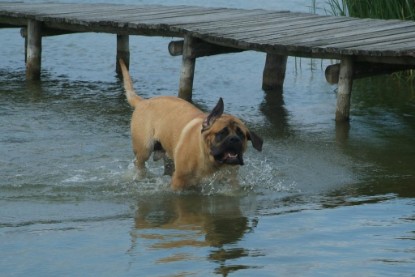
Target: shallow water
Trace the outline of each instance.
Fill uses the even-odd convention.
[[[141,181],[136,179],[129,133],[130,108],[124,99],[122,85],[115,75],[115,37],[107,34],[77,34],[43,38],[42,82],[25,82],[23,41],[17,29],[0,29],[0,170],[0,273],[5,276],[35,275],[168,276],[208,275],[267,276],[293,275],[306,276],[412,276],[415,271],[415,93],[409,85],[391,76],[360,80],[354,82],[350,125],[334,122],[336,87],[325,83],[324,68],[330,61],[289,58],[283,95],[261,91],[261,77],[265,57],[263,53],[248,52],[197,59],[193,101],[204,110],[212,108],[220,96],[224,98],[226,111],[239,117],[265,140],[263,153],[249,149],[239,174],[241,187],[236,190],[212,178],[202,185],[202,191],[177,194],[170,191],[168,177],[162,176],[162,164],[153,162],[149,163],[150,175]],[[168,38],[131,37],[131,72],[136,88],[143,96],[177,95],[181,57],[170,57],[167,51]],[[182,4],[310,11],[309,1],[213,1],[200,3],[188,0],[171,3]]]

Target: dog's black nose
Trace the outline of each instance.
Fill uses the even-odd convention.
[[[237,143],[241,142],[241,139],[237,136],[232,136],[228,138],[229,143]]]

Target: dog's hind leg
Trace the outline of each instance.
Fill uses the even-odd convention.
[[[166,153],[161,144],[159,141],[157,141],[154,143],[153,150],[153,161],[157,161],[165,157],[165,153]]]
[[[175,170],[174,161],[165,155],[164,158],[164,175],[167,175],[172,176]]]
[[[143,145],[136,144],[134,147],[135,160],[134,163],[135,165],[138,170],[138,175],[139,177],[143,177],[147,174],[146,164],[145,164],[148,159],[149,159],[152,152],[152,148],[146,147]]]
[[[169,158],[166,154],[166,152],[163,147],[159,141],[155,141],[153,149],[153,161],[157,161],[161,159],[163,159],[164,165],[164,175],[167,175],[172,176],[174,171],[174,164],[173,160]]]

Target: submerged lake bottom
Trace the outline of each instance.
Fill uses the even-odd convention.
[[[103,46],[85,54],[91,61],[72,56],[65,49],[77,49],[84,54],[82,45],[92,44],[93,35],[74,35],[74,41],[60,46],[65,55],[54,49],[59,38],[49,38],[45,46],[46,57],[41,82],[25,82],[24,63],[5,63],[0,71],[0,274],[6,276],[96,275],[105,276],[204,276],[208,275],[237,276],[334,276],[412,276],[415,269],[415,99],[411,85],[391,76],[359,80],[353,84],[351,123],[338,125],[334,120],[336,88],[325,83],[323,65],[326,61],[289,59],[284,92],[265,92],[260,89],[264,55],[248,52],[198,60],[193,102],[202,109],[208,112],[221,96],[225,100],[225,112],[239,117],[253,130],[264,138],[264,151],[260,153],[250,147],[245,156],[245,165],[239,169],[240,188],[234,188],[211,177],[203,184],[198,192],[173,193],[169,187],[170,178],[163,175],[162,163],[148,162],[149,175],[141,179],[136,177],[131,146],[129,126],[132,112],[125,99],[121,82],[114,75],[115,60],[102,60],[103,56],[111,56],[109,36],[100,36]],[[176,95],[181,59],[168,56],[164,48],[169,39],[151,39],[145,42],[159,48],[133,53],[131,74],[137,90],[145,97],[160,95]],[[131,46],[140,45],[144,42],[131,39]],[[166,53],[154,60],[153,52]],[[238,63],[238,72],[230,70]]]

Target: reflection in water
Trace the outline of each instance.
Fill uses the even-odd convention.
[[[350,126],[350,122],[348,121],[344,122],[336,122],[335,125],[335,132],[336,142],[341,146],[346,146],[347,141],[349,136]]]
[[[248,250],[238,247],[231,247],[243,238],[245,233],[249,232],[255,227],[257,222],[249,222],[247,217],[242,214],[240,207],[240,197],[219,195],[213,196],[206,196],[193,193],[183,195],[171,194],[150,196],[139,200],[135,220],[135,230],[132,235],[132,252],[137,245],[146,245],[147,250],[178,250],[185,247],[213,247],[207,258],[220,266],[214,271],[225,275],[229,272],[245,268],[245,265],[238,265],[226,266],[226,260],[233,260],[250,255]],[[158,263],[166,263],[183,259],[189,259],[189,257],[173,251],[171,255],[158,260]]]
[[[283,89],[277,90],[271,90],[265,91],[264,97],[264,101],[261,103],[260,108],[261,111],[266,117],[271,124],[267,130],[271,137],[277,137],[275,136],[283,137],[290,133],[289,129],[288,120],[288,113],[284,106],[284,102]]]

